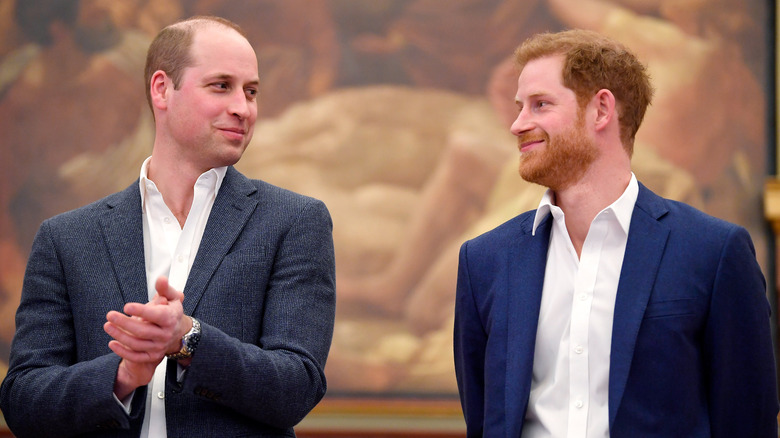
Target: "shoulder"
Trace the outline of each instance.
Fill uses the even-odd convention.
[[[753,241],[747,230],[741,226],[710,215],[687,204],[673,200],[662,198],[643,187],[640,192],[634,212],[634,216],[629,234],[640,240],[666,238],[667,253],[679,256],[683,265],[697,261],[704,263],[715,263],[727,253],[737,252],[755,260],[755,251]]]
[[[515,217],[482,234],[470,239],[463,243],[462,247],[462,251],[468,250],[473,253],[493,253],[498,249],[508,247],[511,242],[515,242],[532,236],[532,228],[536,210],[530,210]]]
[[[322,201],[313,197],[301,194],[282,187],[271,184],[261,180],[254,179],[250,179],[251,183],[257,188],[258,198],[264,201],[280,204],[284,206],[295,207],[299,207],[303,208],[315,204],[322,204]]]
[[[140,191],[138,187],[138,180],[122,191],[114,193],[91,203],[66,212],[61,213],[42,222],[48,226],[68,228],[79,228],[92,227],[95,221],[99,220],[104,214],[116,208],[134,210],[140,215],[141,208],[140,199]]]
[[[310,215],[330,217],[326,206],[321,200],[280,187],[258,179],[250,179],[230,166],[220,191],[221,194],[224,189],[240,196],[245,196],[257,202],[258,207],[257,211],[271,215],[277,219],[306,217]]]
[[[730,234],[737,232],[744,231],[743,227],[708,214],[696,208],[685,203],[660,197],[641,184],[640,190],[634,213],[641,212],[648,215],[662,224],[670,228],[672,232],[679,232],[693,238],[708,238],[721,239]]]

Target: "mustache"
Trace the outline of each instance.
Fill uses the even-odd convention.
[[[527,133],[523,133],[517,136],[518,146],[528,142],[545,141],[549,143],[549,135],[545,132],[531,132]]]

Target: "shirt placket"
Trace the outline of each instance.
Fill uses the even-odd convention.
[[[567,436],[571,438],[583,438],[587,436],[587,422],[590,402],[589,397],[590,376],[589,363],[589,328],[593,296],[600,260],[601,251],[606,233],[606,224],[597,217],[591,225],[589,232],[583,245],[577,271],[572,302],[569,353],[569,383],[570,405],[568,422],[569,426]]]

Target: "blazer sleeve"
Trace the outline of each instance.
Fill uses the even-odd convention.
[[[335,311],[335,260],[332,236],[332,221],[323,202],[308,198],[307,202],[297,211],[275,250],[272,266],[265,289],[252,292],[264,295],[259,343],[244,342],[212,325],[202,321],[202,334],[199,344],[179,389],[185,393],[193,393],[264,424],[282,429],[293,427],[319,402],[326,392],[324,369],[333,334]],[[171,418],[188,417],[184,411],[181,416],[173,414]],[[246,284],[250,288],[262,288],[262,285]]]
[[[711,429],[713,437],[749,436],[754,437],[776,437],[778,406],[775,369],[770,326],[770,308],[767,301],[765,280],[756,261],[755,252],[749,235],[744,228],[734,227],[723,248],[711,297],[710,313],[705,328],[704,348],[709,370],[708,378]]]
[[[458,269],[455,308],[454,345],[455,368],[461,403],[467,427],[467,437],[481,437],[483,433],[485,390],[484,371],[487,336],[483,327],[473,294],[471,279],[469,271],[468,250],[468,241],[461,246]]]
[[[17,437],[39,437],[69,436],[111,429],[128,429],[131,421],[139,418],[142,402],[145,398],[145,389],[141,388],[134,397],[132,415],[128,416],[113,395],[113,387],[120,358],[105,347],[106,354],[85,360],[78,358],[77,342],[90,342],[91,334],[76,332],[62,261],[61,242],[56,243],[48,220],[41,227],[34,241],[26,270],[21,300],[16,316],[16,331],[12,345],[8,372],[0,390],[0,407],[10,428]],[[98,321],[94,330],[102,331],[102,323]]]

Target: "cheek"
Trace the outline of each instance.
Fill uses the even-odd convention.
[[[259,109],[259,104],[258,106],[257,100],[250,105],[250,111],[249,122],[252,126],[256,122]]]
[[[171,115],[171,130],[180,141],[187,142],[205,136],[208,125],[202,114],[202,110],[196,107],[191,106],[189,107],[180,107],[178,111]]]
[[[181,115],[184,119],[181,123],[188,125],[192,130],[203,129],[203,125],[211,124],[211,122],[219,117],[221,110],[214,105],[210,105],[205,102],[193,102],[181,111]]]

